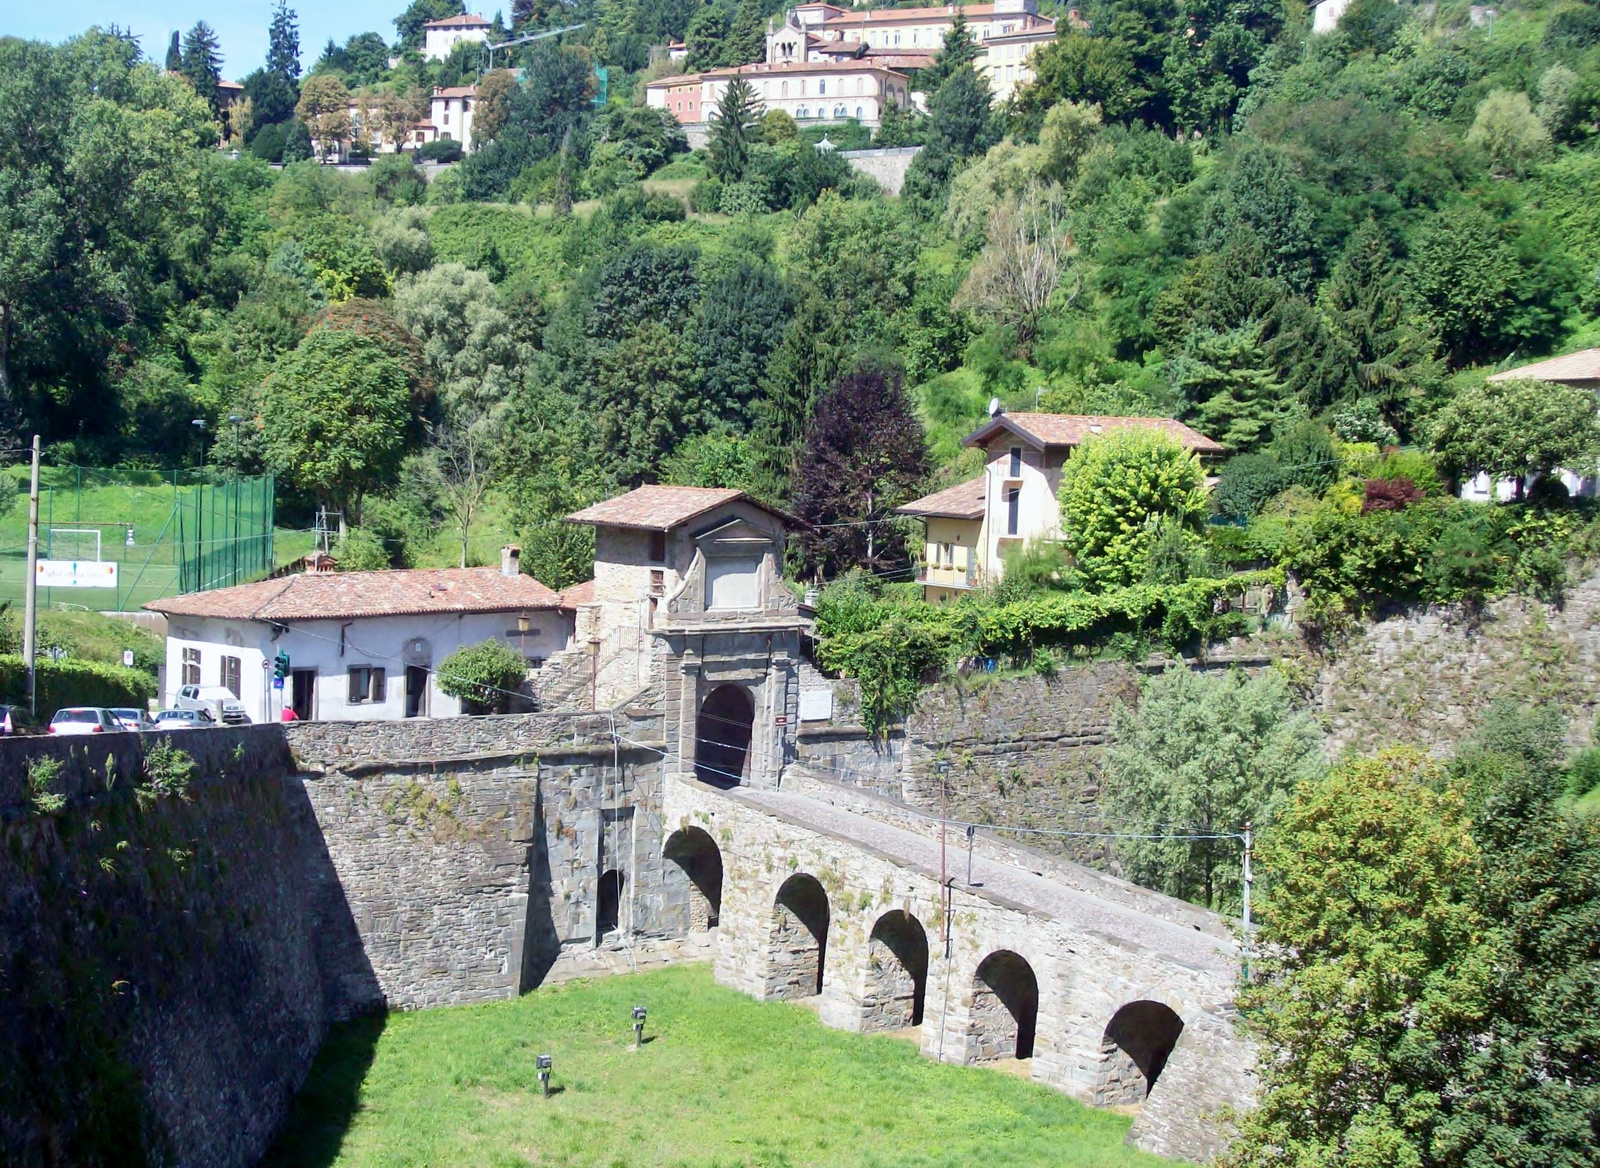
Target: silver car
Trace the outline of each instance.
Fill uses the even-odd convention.
[[[218,724],[214,716],[209,709],[184,709],[164,710],[156,715],[154,728],[160,730],[186,730],[213,727]]]
[[[83,735],[122,732],[126,729],[109,709],[97,707],[76,707],[60,709],[56,712],[48,726],[48,733],[55,735]]]
[[[110,712],[122,725],[126,730],[141,732],[156,729],[156,724],[147,711],[137,708],[128,707],[126,708],[111,708]]]

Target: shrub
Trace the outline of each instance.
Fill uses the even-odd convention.
[[[437,681],[442,691],[461,700],[468,713],[504,713],[509,706],[510,699],[526,678],[526,663],[521,655],[502,641],[488,640],[474,646],[463,646],[447,657],[438,668]]]
[[[62,762],[56,758],[38,757],[29,761],[27,768],[27,786],[29,801],[37,813],[48,815],[60,810],[67,802],[66,796],[53,789],[62,769]]]
[[[145,780],[141,794],[150,797],[164,797],[187,798],[190,787],[197,775],[196,764],[191,756],[168,740],[160,740],[146,752],[143,769]]]
[[[1378,466],[1376,477],[1386,479],[1407,479],[1427,495],[1440,494],[1442,484],[1437,469],[1429,456],[1421,451],[1394,450],[1384,455]]]
[[[1212,505],[1217,514],[1233,518],[1246,518],[1259,512],[1269,500],[1291,484],[1275,456],[1265,451],[1237,455],[1227,461],[1221,469],[1218,482],[1211,495]]]
[[[1591,747],[1580,752],[1573,757],[1567,768],[1565,785],[1567,793],[1573,798],[1581,798],[1600,786],[1600,748]]]
[[[155,692],[154,677],[143,671],[81,660],[54,661],[44,656],[36,660],[36,704],[41,720],[48,720],[56,710],[70,706],[144,707]],[[25,703],[26,672],[21,656],[3,655],[0,659],[0,691],[8,702]]]
[[[458,162],[463,156],[462,143],[452,140],[437,140],[419,145],[415,152],[418,159],[424,161],[444,163]]]
[[[717,213],[720,209],[724,185],[721,180],[715,177],[710,177],[702,180],[693,187],[690,193],[690,205],[692,210],[700,214]]]
[[[1366,514],[1376,511],[1398,511],[1420,501],[1426,496],[1411,480],[1404,478],[1385,479],[1378,478],[1367,480],[1364,487],[1364,496],[1361,513]]]

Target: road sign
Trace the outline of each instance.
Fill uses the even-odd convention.
[[[35,578],[37,586],[48,588],[99,588],[116,589],[118,582],[118,565],[116,561],[52,560],[40,559],[35,564]]]
[[[280,676],[273,678],[272,685],[272,689],[280,691],[284,689],[284,678]]]
[[[132,649],[127,649],[122,651],[122,662],[125,667],[133,667],[135,663],[135,655]]]

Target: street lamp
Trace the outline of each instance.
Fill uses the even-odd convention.
[[[543,1097],[548,1098],[549,1094],[549,1083],[552,1065],[552,1056],[548,1054],[541,1054],[536,1057],[537,1076],[540,1083]]]
[[[633,1027],[635,1034],[634,1049],[638,1050],[641,1046],[647,1011],[645,1005],[636,1005],[632,1010]]]

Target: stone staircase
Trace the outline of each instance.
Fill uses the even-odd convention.
[[[584,647],[564,650],[547,659],[543,667],[534,675],[532,686],[541,711],[562,711],[587,710],[592,707],[593,659],[589,649]]]

